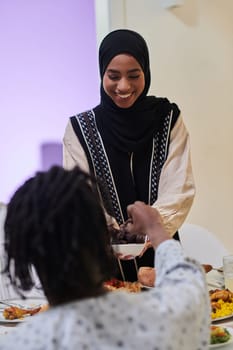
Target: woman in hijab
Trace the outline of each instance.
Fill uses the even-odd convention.
[[[100,104],[92,109],[71,117],[68,122],[63,140],[63,166],[69,169],[77,165],[94,175],[98,182],[98,191],[110,224],[123,225],[127,220],[127,205],[139,200],[158,209],[163,219],[164,224],[171,237],[179,239],[178,230],[184,221],[191,207],[195,193],[195,188],[191,164],[189,135],[185,126],[178,106],[167,99],[148,95],[151,79],[148,47],[143,37],[135,31],[124,29],[120,29],[111,32],[103,39],[99,49],[99,67],[101,80],[100,97]],[[138,266],[153,266],[154,260],[154,249],[148,249],[141,258],[137,258]],[[136,280],[134,264],[130,266],[130,262],[125,262],[125,278],[129,280]]]

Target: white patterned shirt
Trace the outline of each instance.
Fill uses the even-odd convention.
[[[23,350],[99,350],[119,350],[124,349],[131,350],[201,350],[208,349],[210,318],[210,304],[204,271],[199,263],[184,257],[180,243],[173,240],[168,240],[159,245],[156,251],[155,263],[156,269],[156,287],[140,293],[110,292],[95,298],[90,298],[51,308],[50,310],[27,319],[7,335],[0,338],[0,350],[16,349]]]

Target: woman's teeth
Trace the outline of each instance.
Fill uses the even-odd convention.
[[[131,92],[130,94],[123,95],[119,94],[118,95],[119,97],[125,99],[131,96]]]

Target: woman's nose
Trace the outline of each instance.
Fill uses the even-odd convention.
[[[126,92],[130,90],[130,84],[128,80],[129,79],[123,78],[118,81],[117,89],[122,92],[125,91],[123,92],[127,91]]]

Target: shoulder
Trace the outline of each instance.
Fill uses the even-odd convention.
[[[76,132],[79,131],[79,125],[82,119],[86,117],[89,118],[90,116],[94,116],[94,114],[93,110],[86,110],[86,111],[79,113],[75,115],[70,116],[68,120],[68,122],[66,128],[66,134],[71,132],[74,131]]]
[[[93,109],[90,109],[86,110],[82,112],[76,114],[72,116],[71,115],[69,119],[71,120],[78,119],[83,118],[81,117],[88,115],[86,116],[94,115],[94,113]]]
[[[171,102],[169,99],[165,98],[164,99],[169,107],[168,107],[170,112],[169,114],[171,119],[172,117],[171,124],[171,129],[173,128],[177,121],[180,115],[180,109],[178,105],[174,102]]]
[[[162,118],[161,121],[164,121],[169,118],[171,121],[171,129],[173,128],[176,122],[180,115],[180,109],[177,103],[172,102],[166,97],[149,96],[148,99],[148,101],[154,101],[151,103],[153,103],[158,107],[156,107],[160,114]]]

